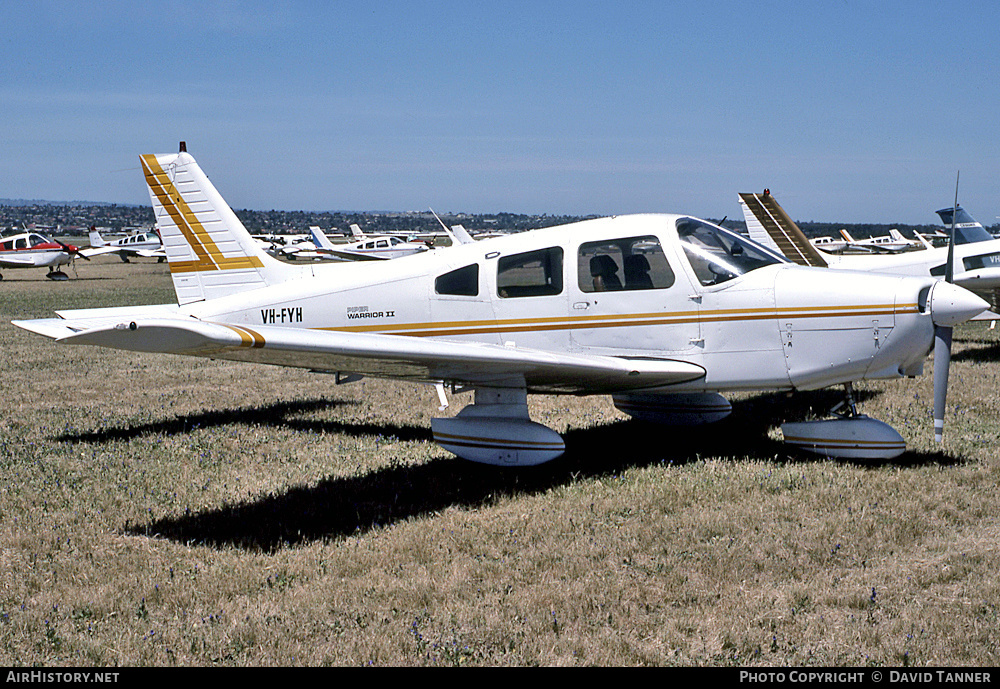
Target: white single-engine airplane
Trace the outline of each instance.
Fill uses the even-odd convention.
[[[720,392],[749,390],[786,391],[845,385],[847,410],[837,419],[783,425],[786,442],[829,456],[888,459],[905,451],[905,440],[887,424],[856,413],[850,389],[853,381],[918,375],[932,347],[945,347],[952,327],[986,309],[986,303],[963,288],[935,279],[804,268],[734,233],[696,218],[680,215],[638,215],[603,218],[460,245],[380,263],[291,265],[275,261],[259,248],[184,146],[178,154],[140,156],[177,294],[177,304],[61,311],[58,318],[14,322],[18,326],[61,342],[281,365],[334,373],[340,382],[368,375],[434,384],[442,395],[447,387],[474,389],[473,402],[451,418],[432,419],[433,440],[468,460],[508,466],[538,464],[562,455],[565,443],[556,432],[529,419],[527,393],[612,394],[617,407],[637,417],[666,422],[708,422],[724,418],[732,408]],[[935,376],[935,401],[943,412],[946,378]],[[947,357],[936,358],[935,369],[947,372]]]
[[[846,229],[841,229],[840,233],[844,240],[844,250],[871,251],[890,253],[895,253],[926,248],[926,244],[918,240],[909,240],[896,229],[891,229],[888,235],[857,240],[853,238]],[[812,242],[819,248],[826,250],[816,242]]]
[[[49,269],[46,277],[52,280],[62,281],[68,279],[68,275],[61,270],[61,266],[69,264],[79,256],[87,260],[97,252],[87,249],[80,249],[73,245],[66,244],[49,238],[36,232],[29,231],[20,234],[0,237],[0,268],[30,268],[45,267]]]
[[[129,262],[130,257],[156,258],[162,262],[166,257],[161,240],[157,232],[136,232],[128,236],[117,239],[106,241],[95,227],[91,227],[89,231],[89,238],[91,246],[95,249],[100,249],[102,253],[118,253],[123,262]]]
[[[346,244],[333,244],[318,226],[309,226],[314,253],[319,257],[337,260],[369,261],[393,259],[428,251],[430,247],[426,242],[411,242],[395,236],[367,237],[363,240]],[[360,233],[360,228],[356,225],[350,225],[356,236]]]

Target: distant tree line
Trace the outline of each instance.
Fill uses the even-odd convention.
[[[0,202],[0,231],[7,234],[32,226],[67,235],[85,235],[91,225],[118,232],[133,228],[151,228],[154,220],[150,206],[103,204],[58,204],[43,202],[30,202],[23,205],[7,205]],[[249,231],[255,234],[298,234],[308,232],[309,226],[317,225],[327,232],[348,233],[350,224],[357,224],[367,233],[436,231],[440,229],[438,219],[430,212],[374,212],[247,210],[234,211]],[[500,213],[480,214],[458,213],[439,213],[442,222],[450,226],[460,224],[472,232],[499,231],[520,231],[564,224],[595,217],[566,215]],[[917,232],[926,233],[941,229],[941,225],[868,224],[828,223],[796,221],[808,237],[839,235],[840,229],[847,229],[855,239],[886,235],[890,229],[897,229],[910,238]],[[724,226],[741,232],[745,231],[745,222],[725,219]],[[1000,224],[986,228],[993,232],[1000,232]]]

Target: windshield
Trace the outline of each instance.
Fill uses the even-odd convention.
[[[677,230],[687,257],[695,273],[702,285],[711,285],[720,284],[761,267],[786,262],[783,258],[748,239],[726,229],[692,218],[682,218],[677,221]]]

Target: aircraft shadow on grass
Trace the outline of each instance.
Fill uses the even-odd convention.
[[[708,457],[724,457],[734,461],[763,460],[783,462],[823,461],[816,456],[797,453],[767,435],[768,428],[785,421],[801,420],[821,414],[841,400],[840,392],[829,390],[792,398],[779,394],[761,394],[733,403],[733,414],[722,422],[702,427],[670,428],[626,419],[590,428],[571,429],[565,433],[566,451],[561,458],[539,466],[510,469],[472,463],[449,455],[419,466],[390,466],[362,476],[330,478],[308,487],[292,487],[283,493],[258,497],[250,501],[124,527],[125,533],[166,538],[184,543],[270,552],[298,544],[365,533],[411,518],[430,515],[450,507],[478,508],[503,496],[540,493],[575,481],[612,476],[628,469],[666,464],[683,465]],[[317,432],[391,436],[399,440],[432,442],[430,429],[415,426],[286,419],[287,415],[344,404],[326,399],[279,403],[264,407],[207,412],[127,429],[107,429],[60,438],[80,442],[103,442],[133,438],[144,434],[185,432],[195,428],[240,423],[258,423]],[[958,463],[957,459],[942,453],[909,452],[889,463],[898,466]],[[879,394],[861,389],[854,394],[860,403]]]
[[[1000,342],[985,338],[956,338],[956,344],[962,344],[963,348],[953,354],[951,358],[952,362],[993,363],[1000,362]]]

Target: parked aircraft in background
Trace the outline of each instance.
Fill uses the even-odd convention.
[[[161,262],[166,259],[166,254],[163,248],[161,239],[157,232],[138,232],[122,238],[106,241],[95,227],[91,227],[89,233],[90,247],[103,250],[95,253],[118,253],[123,262],[128,262],[130,257],[156,258]]]
[[[88,260],[97,252],[89,249],[83,249],[51,239],[39,233],[30,231],[18,234],[0,237],[0,269],[48,267],[46,277],[52,280],[68,280],[68,275],[61,270],[61,266],[71,264],[78,256]]]
[[[888,235],[857,240],[852,237],[846,229],[841,229],[840,233],[844,240],[844,249],[849,250],[890,253],[915,250],[926,248],[926,244],[918,240],[909,240],[896,229],[891,229]]]
[[[427,251],[431,248],[428,243],[407,241],[397,236],[384,236],[366,237],[359,241],[342,244],[333,244],[318,226],[311,226],[310,230],[314,252],[327,258],[358,261],[387,260],[415,254]],[[356,236],[360,235],[364,237],[357,225],[351,225],[352,230],[357,229]]]
[[[539,464],[564,453],[560,434],[528,418],[527,394],[611,394],[618,408],[637,417],[669,423],[704,423],[724,418],[732,408],[720,392],[754,390],[794,391],[844,385],[846,411],[836,419],[783,425],[786,442],[830,456],[865,458],[894,457],[905,450],[905,440],[890,426],[857,413],[851,390],[854,381],[918,375],[937,335],[984,310],[986,303],[961,287],[930,277],[905,277],[804,268],[729,230],[685,215],[637,215],[602,218],[465,244],[376,263],[294,265],[276,261],[261,250],[184,147],[179,154],[140,156],[155,214],[162,232],[178,303],[56,312],[58,318],[14,322],[17,326],[65,343],[283,365],[336,374],[338,382],[370,375],[433,384],[443,396],[447,388],[474,388],[474,401],[452,417],[431,420],[433,439],[449,451],[469,460],[507,466]],[[943,402],[947,380],[935,376],[935,405]],[[936,348],[935,367],[946,373],[945,356]]]
[[[739,196],[750,238],[780,252],[794,262],[811,266],[827,266],[838,269],[887,273],[896,275],[946,277],[949,247],[934,248],[888,255],[858,254],[828,255],[817,252],[798,227],[770,194],[741,193]],[[1000,305],[1000,239],[995,239],[962,209],[958,207],[953,271],[954,283],[972,291],[990,302],[992,311],[996,312]],[[950,227],[953,208],[937,211]],[[995,312],[983,317],[996,318]]]

